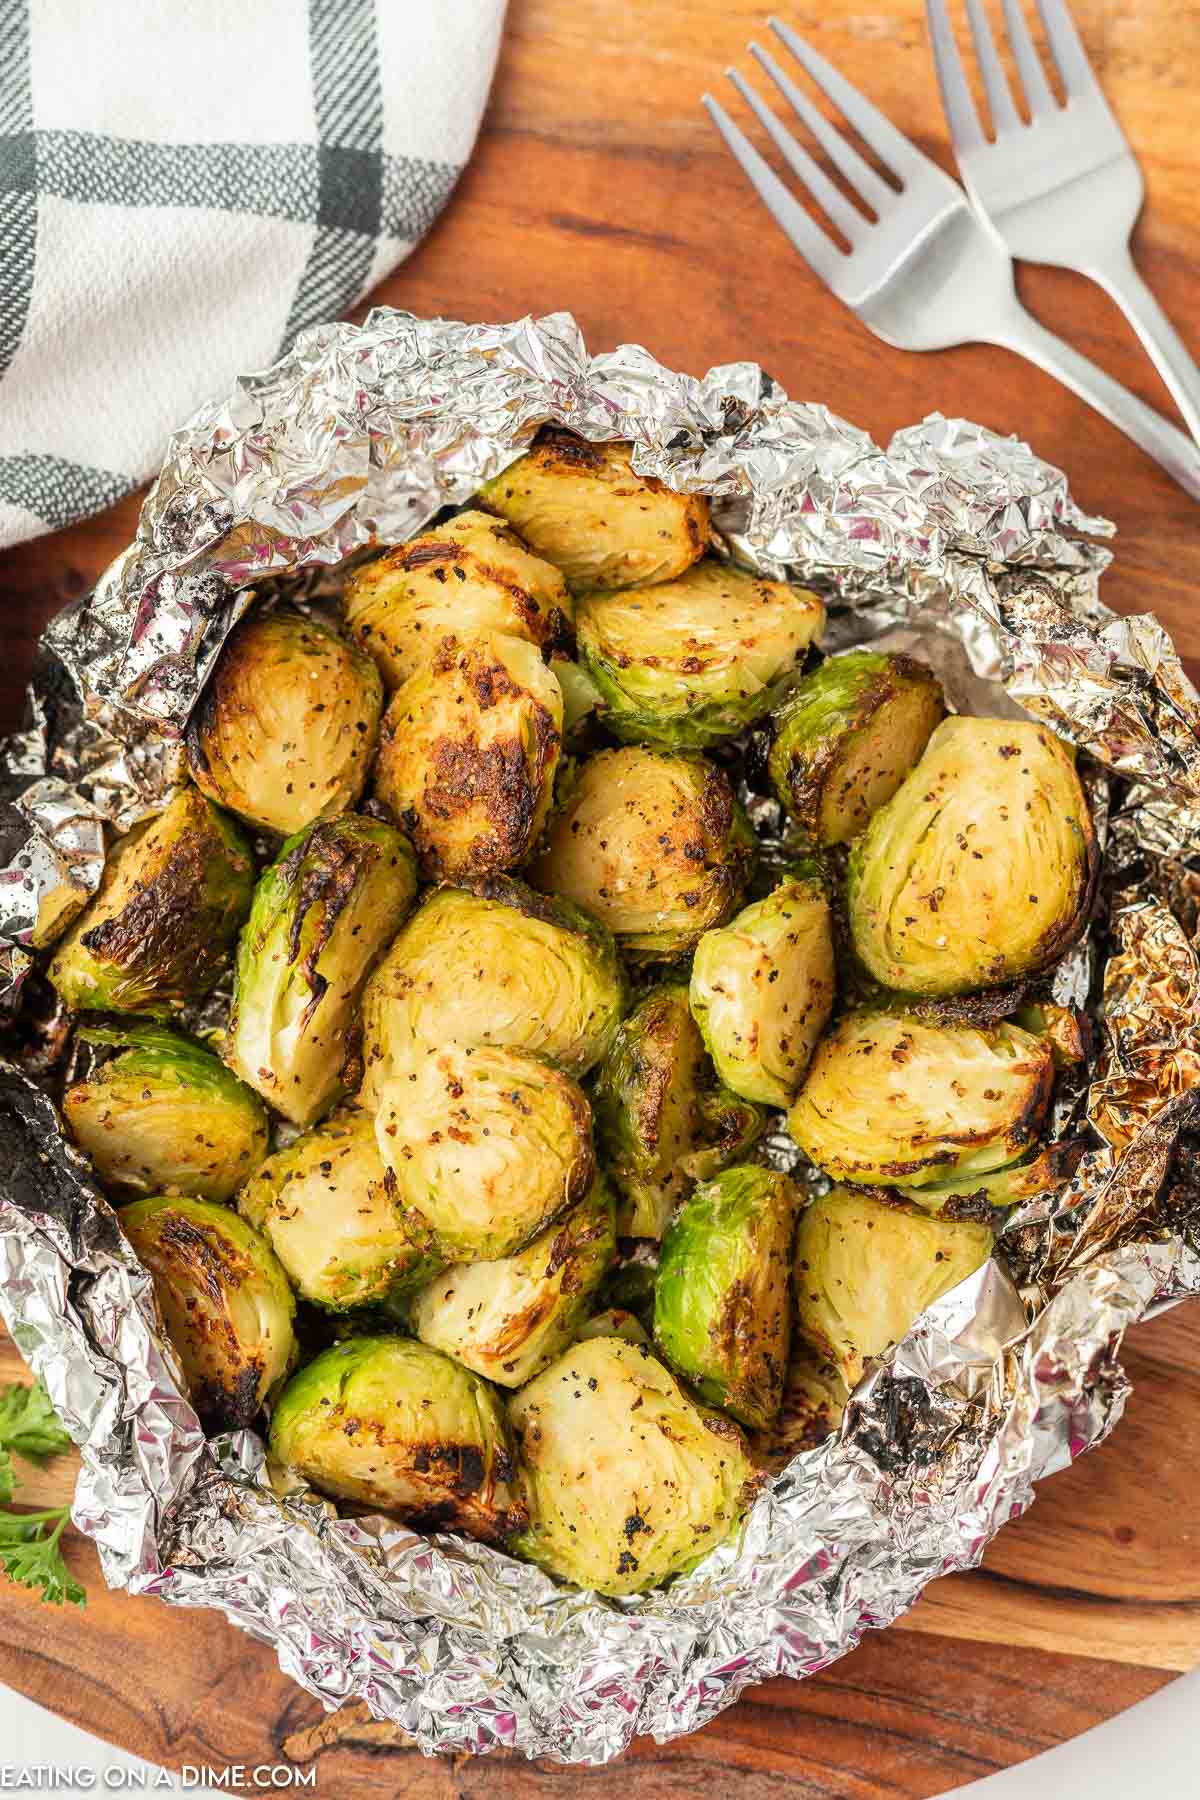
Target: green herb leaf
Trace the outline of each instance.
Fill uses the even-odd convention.
[[[42,1601],[57,1605],[68,1603],[82,1607],[86,1602],[85,1592],[69,1573],[60,1546],[60,1539],[69,1519],[69,1506],[44,1512],[26,1515],[0,1513],[0,1566],[12,1581],[31,1588],[40,1588]]]
[[[15,1484],[15,1478],[10,1456],[6,1449],[0,1448],[0,1505],[7,1503],[12,1497]]]
[[[12,1452],[36,1462],[70,1449],[72,1441],[55,1412],[44,1385],[39,1379],[33,1386],[13,1384],[0,1392],[0,1453]],[[11,1497],[11,1476],[7,1494],[3,1487],[5,1461],[0,1463],[0,1500]]]

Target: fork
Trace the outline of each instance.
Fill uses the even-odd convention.
[[[964,76],[944,0],[926,0],[927,16],[943,103],[962,179],[970,197],[1015,258],[1072,269],[1099,283],[1125,312],[1180,409],[1194,438],[1200,439],[1200,370],[1133,263],[1128,242],[1145,198],[1140,167],[1099,86],[1063,0],[1037,0],[1049,48],[1067,97],[1061,107],[1053,95],[1018,0],[1003,0],[1008,37],[1030,119],[1026,125],[1018,115],[981,0],[967,0],[968,17],[994,133],[990,143],[983,131]]]
[[[978,218],[962,190],[789,27],[773,18],[771,29],[901,185],[899,193],[878,175],[763,48],[752,43],[752,54],[854,192],[876,215],[873,223],[845,198],[740,73],[730,69],[729,77],[760,121],[792,171],[851,247],[847,254],[814,221],[715,99],[705,94],[704,103],[736,160],[774,218],[811,269],[883,342],[917,352],[981,341],[1016,351],[1054,376],[1132,438],[1195,498],[1200,498],[1200,450],[1186,435],[1038,323],[1016,298],[1011,257],[999,238]]]

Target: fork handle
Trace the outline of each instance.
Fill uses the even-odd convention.
[[[1191,497],[1200,500],[1200,450],[1191,438],[1048,330],[1021,306],[1014,296],[1011,305],[986,334],[985,340],[1014,351],[1048,372],[1126,434],[1166,470]]]
[[[1194,439],[1200,442],[1200,369],[1147,284],[1143,281],[1126,246],[1121,246],[1087,268],[1086,273],[1104,288],[1128,318],[1181,411]]]

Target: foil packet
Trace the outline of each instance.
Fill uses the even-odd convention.
[[[0,991],[23,1054],[0,1068],[0,1310],[83,1451],[73,1519],[96,1542],[107,1581],[176,1605],[214,1608],[275,1650],[282,1668],[329,1707],[357,1698],[429,1753],[509,1749],[568,1762],[603,1763],[644,1732],[664,1741],[702,1725],[760,1679],[818,1671],[908,1608],[931,1578],[975,1565],[1001,1525],[1031,1504],[1037,1482],[1103,1440],[1120,1418],[1128,1387],[1117,1353],[1126,1327],[1200,1288],[1200,705],[1168,637],[1152,616],[1116,617],[1098,597],[1112,526],[1079,510],[1063,477],[1019,441],[936,415],[897,434],[886,450],[821,406],[793,402],[753,363],[724,366],[699,380],[667,370],[637,345],[591,357],[569,315],[474,326],[379,310],[361,328],[339,323],[304,333],[288,356],[200,413],[174,437],[131,544],[89,595],[50,624],[37,659],[28,729],[0,749]],[[494,1549],[446,1536],[422,1537],[386,1518],[348,1517],[271,1469],[253,1432],[205,1442],[156,1316],[151,1287],[44,1091],[64,1034],[36,1005],[36,958],[96,890],[107,840],[163,805],[180,773],[182,729],[227,631],[258,591],[328,595],[347,557],[406,537],[513,460],[547,421],[596,439],[632,439],[638,469],[713,497],[715,522],[738,558],[822,588],[830,606],[829,645],[903,646],[934,664],[958,710],[1037,717],[1079,747],[1107,840],[1099,922],[1054,974],[1055,998],[1090,1008],[1099,1049],[1084,1079],[1063,1083],[1057,1110],[1090,1137],[1068,1189],[1022,1206],[1001,1239],[1006,1252],[937,1303],[857,1390],[836,1433],[793,1459],[758,1499],[741,1532],[667,1589],[617,1603],[568,1589]]]

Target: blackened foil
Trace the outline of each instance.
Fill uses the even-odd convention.
[[[42,646],[27,729],[0,753],[0,992],[15,1000],[41,950],[96,889],[106,835],[161,807],[179,773],[181,732],[225,635],[257,588],[327,596],[346,557],[404,538],[506,465],[549,420],[596,439],[632,438],[640,470],[709,495],[730,548],[756,567],[820,585],[831,604],[830,645],[895,644],[932,661],[959,710],[1034,715],[1079,747],[1108,833],[1102,910],[1093,933],[1054,973],[1051,998],[1092,1009],[1100,1048],[1093,1066],[1063,1082],[1059,1125],[1090,1128],[1090,1145],[1067,1189],[1026,1204],[1003,1233],[1006,1252],[934,1306],[850,1399],[838,1433],[796,1457],[759,1498],[740,1535],[666,1590],[614,1603],[569,1590],[493,1549],[371,1518],[348,1518],[270,1469],[252,1432],[205,1443],[157,1321],[150,1285],[42,1091],[13,1066],[0,1069],[0,1307],[84,1452],[73,1517],[97,1544],[108,1581],[183,1606],[214,1607],[275,1649],[282,1667],[329,1706],[359,1698],[430,1752],[510,1748],[569,1761],[604,1762],[644,1731],[664,1741],[705,1723],[755,1681],[817,1671],[905,1611],[932,1577],[974,1565],[1001,1524],[1030,1505],[1037,1481],[1103,1439],[1120,1417],[1128,1387],[1117,1353],[1123,1330],[1155,1308],[1200,1291],[1200,1159],[1195,1152],[1200,1071],[1200,711],[1171,642],[1153,617],[1115,617],[1098,598],[1111,527],[1077,508],[1062,476],[1018,441],[936,415],[898,434],[886,450],[820,406],[793,402],[753,364],[727,365],[698,380],[666,370],[636,345],[590,357],[569,315],[480,327],[377,311],[362,328],[336,324],[303,334],[291,355],[204,410],[174,437],[132,543],[89,596],[53,621]]]

